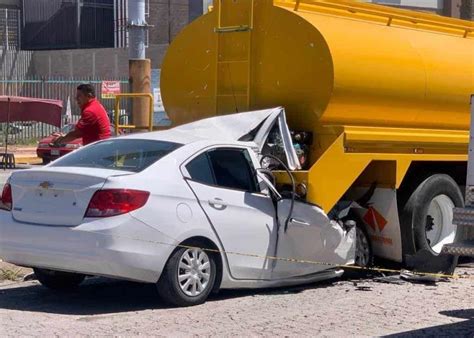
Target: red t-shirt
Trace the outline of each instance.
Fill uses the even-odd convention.
[[[83,146],[100,140],[106,139],[111,137],[110,124],[106,111],[97,99],[91,99],[87,104],[82,107],[81,115],[80,119],[76,125],[76,129],[80,130],[82,132]]]

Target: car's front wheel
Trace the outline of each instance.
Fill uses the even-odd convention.
[[[39,282],[46,287],[56,290],[67,290],[74,289],[82,283],[85,277],[84,275],[80,274],[64,272],[45,269],[39,268],[34,268],[34,273]]]
[[[172,305],[179,306],[188,306],[201,304],[205,302],[213,288],[216,278],[216,264],[213,255],[200,248],[196,244],[196,248],[179,248],[173,253],[168,261],[157,285],[158,292],[161,298],[166,302]]]

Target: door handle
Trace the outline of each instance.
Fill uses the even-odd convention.
[[[309,223],[299,219],[295,218],[291,218],[290,221],[290,223],[292,223],[296,225],[305,226],[310,226],[310,224]]]
[[[221,199],[219,198],[215,198],[213,199],[208,201],[209,205],[215,209],[218,210],[224,210],[227,208],[227,204]]]

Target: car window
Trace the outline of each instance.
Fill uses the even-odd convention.
[[[136,172],[140,172],[166,155],[179,148],[181,144],[163,141],[124,139],[111,139],[105,141],[99,142],[87,147],[78,150],[63,158],[57,160],[50,166],[57,167],[81,167],[110,169]]]
[[[215,185],[215,181],[209,161],[207,153],[203,153],[195,158],[186,165],[186,168],[191,178],[195,181],[206,184]]]
[[[218,149],[208,152],[209,160],[210,160],[216,183],[216,185],[227,188],[235,189],[252,192],[256,192],[257,183],[253,168],[247,150],[225,148],[227,149]]]

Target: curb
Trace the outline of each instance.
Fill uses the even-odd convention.
[[[16,165],[17,164],[41,164],[42,162],[42,160],[36,156],[15,156]]]

